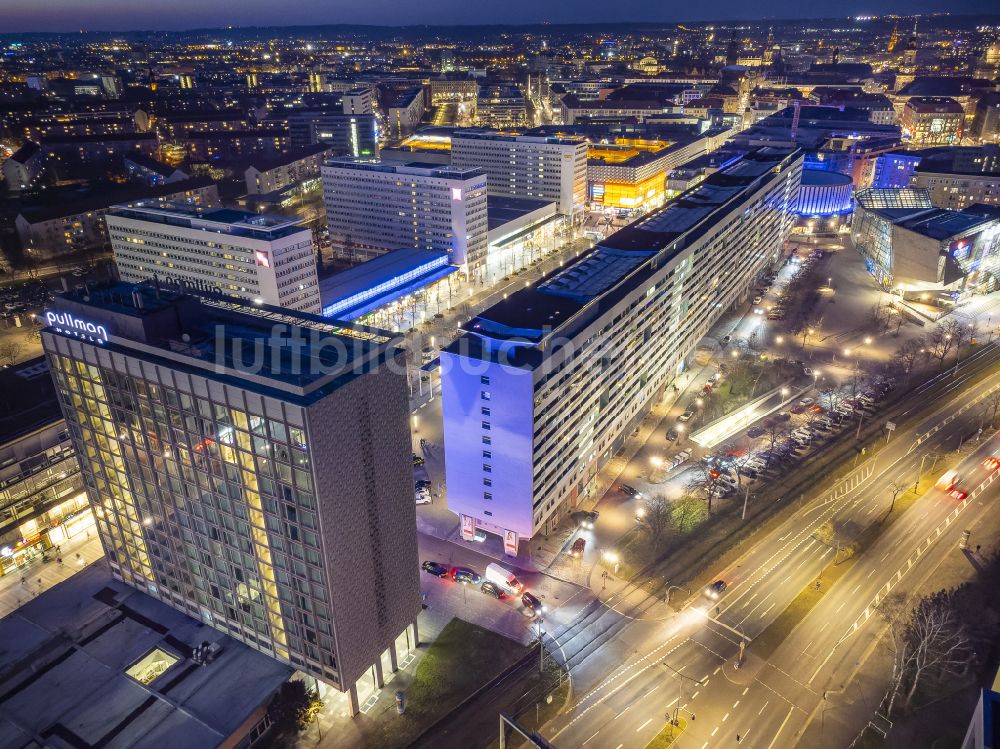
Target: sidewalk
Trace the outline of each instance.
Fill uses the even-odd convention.
[[[23,569],[24,583],[16,572],[0,577],[0,618],[5,617],[14,611],[22,604],[70,577],[87,565],[103,557],[103,550],[95,528],[89,532],[89,538],[84,535],[61,544],[61,550],[57,554],[53,549],[49,553],[49,561],[37,561]],[[61,555],[63,561],[61,565],[56,558]]]

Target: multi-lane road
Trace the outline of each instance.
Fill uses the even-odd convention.
[[[947,373],[907,394],[909,405],[887,447],[831,485],[823,495],[806,504],[729,566],[712,577],[727,581],[728,589],[717,603],[696,592],[676,615],[654,617],[655,601],[636,592],[620,601],[592,602],[564,619],[555,611],[548,642],[569,663],[576,691],[571,709],[554,721],[546,733],[556,746],[582,746],[613,749],[645,746],[676,708],[688,720],[684,745],[705,748],[739,742],[762,747],[793,746],[804,733],[819,730],[828,700],[863,662],[882,626],[876,602],[888,592],[911,590],[929,576],[944,554],[954,553],[960,532],[979,517],[999,486],[981,465],[982,456],[1000,448],[988,434],[977,440],[989,393],[1000,387],[1000,372],[991,374],[998,360],[998,349],[990,347],[969,358],[956,373]],[[956,467],[971,495],[963,502],[935,488],[926,492],[880,534],[778,647],[763,659],[754,652],[754,641],[833,560],[837,550],[817,540],[816,531],[830,519],[855,534],[887,517],[894,486],[914,485],[924,456],[951,453],[971,438],[976,449]],[[748,643],[743,667],[736,669],[741,639]],[[882,695],[870,695],[872,713]],[[917,425],[902,429],[903,417]],[[936,474],[949,466],[937,461]],[[933,461],[923,461],[926,475]]]

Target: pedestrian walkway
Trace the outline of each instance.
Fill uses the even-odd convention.
[[[61,544],[59,552],[53,549],[48,552],[48,561],[39,560],[24,568],[20,576],[16,572],[0,577],[0,618],[5,617],[14,611],[24,603],[75,574],[86,566],[104,556],[103,549],[95,530],[90,530],[88,535],[82,534],[76,538]]]

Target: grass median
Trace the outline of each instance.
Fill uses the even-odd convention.
[[[679,725],[675,726],[668,722],[655,737],[646,745],[646,749],[666,749],[676,744],[682,737],[687,726],[687,720],[682,717],[678,719]]]
[[[897,497],[893,511],[860,531],[854,538],[846,539],[838,547],[837,557],[821,572],[819,589],[814,582],[805,587],[776,618],[753,640],[751,648],[754,655],[767,659],[791,633],[795,628],[830,591],[836,583],[848,573],[857,562],[885,531],[934,484],[929,478],[921,482],[916,491],[908,490]]]

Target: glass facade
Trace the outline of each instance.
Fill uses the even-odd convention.
[[[319,534],[319,521],[308,440],[303,427],[179,390],[164,383],[50,352],[50,364],[108,559],[117,576],[256,648],[331,681],[339,682],[329,596]]]

